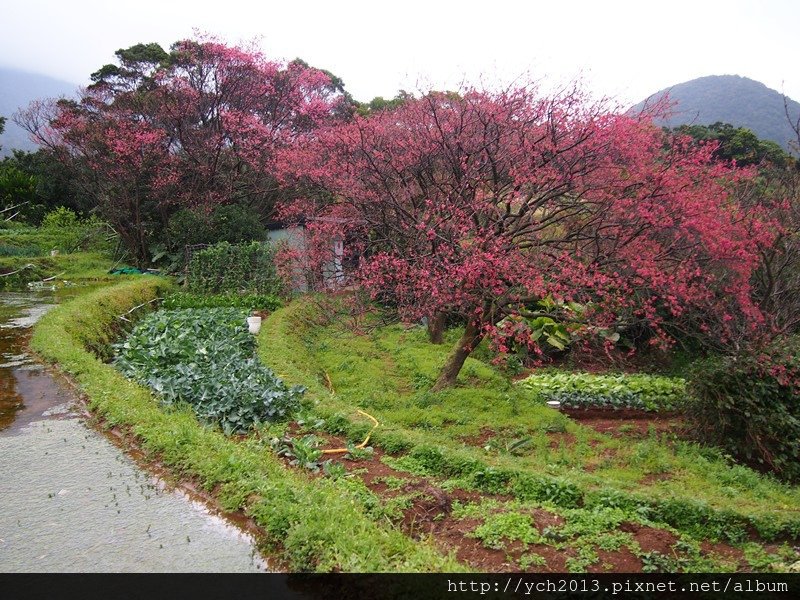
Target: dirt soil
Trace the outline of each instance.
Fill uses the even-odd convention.
[[[652,428],[658,435],[671,434],[682,438],[687,432],[687,423],[680,415],[672,413],[654,413],[645,411],[630,409],[613,410],[609,409],[592,408],[590,409],[562,409],[562,412],[574,420],[601,433],[610,435],[614,437],[634,437],[639,438],[648,436]]]
[[[349,473],[360,478],[371,491],[385,501],[404,496],[407,504],[392,522],[406,534],[415,539],[430,538],[444,552],[454,551],[457,558],[475,570],[491,572],[525,572],[520,563],[525,555],[536,554],[544,559],[545,565],[533,565],[526,569],[530,572],[554,573],[567,571],[567,560],[577,556],[577,550],[569,547],[561,549],[549,545],[537,544],[525,545],[518,541],[507,540],[503,549],[486,548],[482,541],[470,536],[484,521],[474,518],[454,518],[453,503],[476,503],[489,498],[500,501],[510,500],[509,496],[493,495],[458,489],[444,490],[437,479],[417,476],[393,469],[381,461],[382,451],[376,448],[370,458],[356,461],[349,460],[343,453],[324,456],[345,466]],[[669,531],[624,522],[619,529],[631,533],[643,552],[657,552],[670,556],[677,556],[674,546],[679,538]],[[625,547],[615,551],[595,550],[600,560],[588,567],[589,572],[642,572],[643,562],[629,549]],[[562,517],[545,509],[535,508],[527,511],[539,532],[543,533],[546,528],[557,528],[565,523]],[[738,559],[740,569],[748,568],[740,551],[725,544],[703,543],[703,553],[714,553],[726,559]],[[346,446],[346,439],[314,431],[323,441],[322,448],[342,448]],[[623,419],[607,419],[619,424],[627,421]],[[293,427],[289,433],[296,435],[300,432]],[[311,476],[322,477],[322,472]],[[486,509],[487,515],[494,511]]]

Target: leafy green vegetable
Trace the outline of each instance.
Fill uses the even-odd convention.
[[[283,419],[299,406],[299,399],[305,388],[296,386],[289,388],[258,360],[255,354],[256,344],[246,327],[246,310],[216,307],[212,309],[186,309],[151,313],[138,324],[125,342],[114,346],[118,354],[114,365],[126,376],[148,386],[158,393],[164,404],[190,403],[201,420],[218,423],[227,434],[246,431],[264,422]]]
[[[544,401],[558,401],[568,408],[578,408],[599,407],[616,409],[631,408],[650,411],[675,410],[684,404],[686,393],[686,383],[684,379],[642,374],[619,374],[599,375],[587,373],[555,372],[545,372],[532,375],[518,383],[520,386],[533,392]]]

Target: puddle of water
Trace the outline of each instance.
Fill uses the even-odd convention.
[[[21,293],[5,292],[0,294],[0,430],[13,429],[23,426],[38,417],[53,404],[62,403],[70,399],[68,391],[34,361],[27,351],[27,344],[30,334],[30,329],[44,313],[54,305],[55,299],[53,293]]]
[[[0,293],[0,572],[256,572],[268,570],[265,561],[257,554],[253,538],[209,511],[202,503],[169,488],[145,472],[100,434],[84,426],[73,411],[74,397],[70,389],[35,362],[26,349],[31,326],[56,302],[53,293]]]
[[[257,572],[266,570],[266,564],[255,551],[252,538],[208,511],[204,505],[170,489],[144,472],[99,434],[86,428],[76,419],[36,421],[13,434],[0,437],[0,572]]]

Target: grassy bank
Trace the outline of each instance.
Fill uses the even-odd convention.
[[[28,289],[28,283],[39,282],[51,278],[56,278],[49,282],[59,284],[65,280],[73,284],[79,284],[107,282],[111,279],[107,272],[113,263],[103,254],[88,252],[50,256],[0,256],[0,290],[23,290]]]
[[[53,310],[37,326],[31,345],[72,376],[86,393],[90,407],[105,423],[135,437],[147,456],[212,493],[224,509],[245,512],[264,530],[264,548],[282,557],[289,569],[328,571],[455,571],[466,567],[449,556],[456,552],[472,570],[645,570],[680,571],[785,570],[799,558],[792,548],[800,534],[800,492],[658,427],[605,432],[542,405],[541,400],[477,357],[468,359],[457,387],[433,395],[429,389],[448,349],[428,344],[424,330],[331,314],[331,305],[307,297],[271,314],[258,337],[260,357],[289,383],[307,386],[305,409],[290,426],[279,424],[261,428],[249,436],[232,438],[199,423],[189,409],[163,409],[148,390],[127,380],[103,360],[110,356],[109,345],[131,325],[117,318],[135,305],[147,311],[171,284],[156,277],[141,277],[87,294]],[[312,434],[325,445],[361,441],[373,424],[357,411],[366,411],[382,423],[371,438],[378,451],[369,458],[352,461],[337,457],[329,476],[290,466],[275,454],[271,439]]]
[[[481,502],[461,513],[482,523],[467,535],[480,537],[485,531],[479,527],[496,527],[495,513],[524,515],[543,508],[577,523],[613,513],[602,532],[612,537],[619,523],[629,521],[670,531],[690,546],[706,542],[724,542],[751,556],[750,568],[759,569],[781,560],[763,550],[763,542],[798,539],[800,535],[800,490],[734,463],[718,451],[697,445],[660,428],[661,420],[643,429],[601,431],[544,406],[540,400],[479,359],[468,359],[457,387],[435,394],[428,391],[457,331],[443,348],[428,344],[424,329],[354,322],[346,318],[331,318],[328,308],[306,299],[273,313],[259,335],[261,358],[290,383],[308,386],[316,415],[325,420],[326,431],[359,441],[371,425],[355,411],[365,410],[382,422],[373,439],[386,453],[384,464],[415,476],[435,478],[441,488],[469,490],[494,497],[482,512]],[[688,568],[725,570],[731,566],[723,560],[704,562],[697,557]],[[506,536],[506,543],[525,539],[512,533]],[[571,565],[579,570],[593,563],[588,560]],[[786,560],[793,560],[789,547],[782,547]]]
[[[90,407],[109,427],[116,426],[133,435],[150,458],[158,460],[181,477],[193,478],[216,495],[223,509],[245,511],[265,531],[264,547],[278,552],[291,570],[348,571],[449,571],[462,569],[456,562],[442,555],[429,544],[415,542],[388,525],[378,511],[368,514],[365,506],[372,505],[366,491],[354,481],[314,478],[289,470],[275,457],[265,433],[239,442],[199,423],[188,410],[162,410],[148,390],[123,378],[114,368],[97,358],[108,356],[108,345],[120,331],[118,315],[162,295],[169,283],[158,278],[142,278],[103,289],[53,309],[36,327],[31,346],[74,378],[86,395]]]
[[[95,221],[82,221],[74,218],[60,221],[51,219],[50,226],[36,227],[10,222],[0,223],[0,290],[26,290],[29,283],[48,281],[48,285],[56,284],[63,285],[63,280],[72,284],[80,284],[100,282],[108,279],[108,270],[112,266],[111,255],[116,240],[107,228]],[[55,210],[54,215],[62,214]]]

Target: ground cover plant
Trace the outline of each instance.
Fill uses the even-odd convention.
[[[207,308],[198,309],[162,310],[149,314],[137,324],[126,340],[115,347],[117,354],[114,364],[123,374],[153,389],[165,405],[185,403],[191,406],[202,421],[219,424],[225,434],[240,433],[256,428],[263,423],[283,420],[299,407],[303,388],[298,386],[288,387],[255,357],[255,342],[246,325],[247,310],[232,308]]]
[[[332,304],[305,299],[271,314],[260,336],[260,355],[290,382],[307,384],[315,418],[306,418],[294,436],[335,436],[314,446],[318,449],[360,439],[371,427],[355,410],[364,410],[382,423],[371,438],[377,457],[349,468],[394,513],[397,525],[412,535],[430,534],[445,548],[454,548],[475,568],[554,570],[786,570],[800,558],[792,548],[800,536],[800,491],[736,463],[719,451],[698,445],[683,434],[683,423],[673,416],[614,419],[574,419],[543,406],[543,399],[515,385],[492,366],[470,357],[455,387],[432,393],[428,387],[447,357],[444,348],[429,343],[426,328],[381,324],[380,318],[356,332],[346,318],[330,315]],[[676,399],[684,385],[675,381],[655,390]],[[455,502],[474,506],[468,514],[453,508]],[[444,338],[454,340],[460,332],[451,330]]]
[[[176,291],[165,298],[161,306],[166,309],[193,308],[241,308],[251,310],[271,311],[283,305],[282,299],[277,296],[270,294],[208,294],[180,291]]]
[[[572,372],[546,371],[534,373],[517,384],[545,401],[558,401],[566,408],[610,408],[615,409],[628,408],[652,411],[673,411],[686,404],[686,382],[683,378],[656,376],[645,374],[596,374]]]

